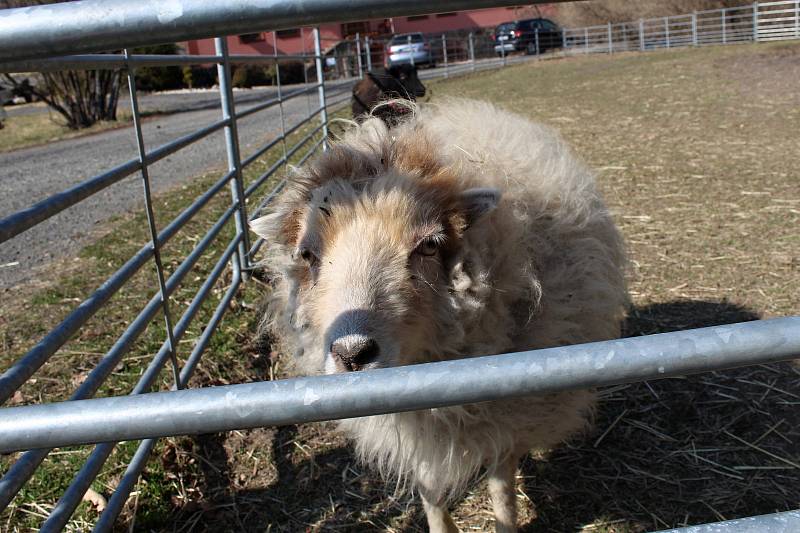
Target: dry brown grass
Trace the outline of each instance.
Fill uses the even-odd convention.
[[[800,96],[790,89],[800,81],[800,46],[779,46],[719,48],[644,55],[581,58],[524,66],[433,85],[436,98],[449,94],[479,98],[491,97],[502,105],[557,127],[599,174],[601,185],[628,240],[634,265],[630,283],[635,305],[626,326],[627,335],[639,335],[800,313],[800,237],[796,230],[800,215],[800,181],[795,165],[798,152],[794,128],[800,118]],[[518,490],[523,530],[634,532],[786,510],[800,506],[799,371],[790,365],[765,365],[737,370],[605,389],[593,430],[546,457],[526,460],[520,471]],[[176,501],[171,518],[151,525],[154,529],[309,531],[424,531],[424,516],[410,497],[392,497],[382,482],[356,463],[345,442],[329,424],[312,424],[179,440],[160,467],[178,478],[188,501]],[[484,531],[493,525],[485,489],[479,485],[452,509],[462,530]],[[262,376],[281,375],[280,356],[267,350],[258,359]],[[213,383],[213,369],[202,383]]]
[[[638,0],[634,2],[627,0],[594,0],[590,2],[573,2],[559,5],[555,18],[562,26],[571,27],[578,27],[602,24],[609,22],[627,22],[647,18],[689,14],[695,11],[718,9],[725,7],[743,6],[750,3],[742,0]]]
[[[0,132],[0,153],[44,144],[49,142],[93,134],[106,130],[127,126],[131,119],[130,115],[126,113],[121,113],[117,122],[101,121],[88,128],[80,130],[73,130],[64,125],[64,120],[50,111],[32,114],[8,117],[4,122],[4,127]]]
[[[800,313],[800,183],[796,126],[800,121],[800,45],[743,46],[549,61],[432,84],[434,100],[450,94],[494,100],[508,108],[554,126],[598,172],[600,184],[627,239],[634,265],[630,284],[635,306],[625,327],[630,336]],[[545,457],[526,459],[517,478],[522,530],[536,532],[600,531],[634,532],[800,508],[800,370],[788,365],[764,365],[751,368],[607,388],[591,431]],[[328,424],[308,424],[272,429],[232,432],[193,438],[163,439],[125,510],[119,529],[143,531],[425,531],[425,524],[418,502],[407,496],[393,497],[385,484],[356,463],[345,440]],[[192,386],[283,377],[281,356],[253,338],[253,325],[239,319],[221,324],[227,345],[203,359]],[[463,531],[485,531],[493,525],[485,488],[479,485],[452,508],[454,517]],[[253,320],[253,292],[248,289],[237,305]],[[112,490],[119,471],[108,474],[104,492]]]

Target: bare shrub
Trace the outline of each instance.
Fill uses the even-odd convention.
[[[40,73],[40,82],[31,88],[31,92],[65,119],[67,128],[75,129],[86,128],[99,121],[115,121],[121,81],[121,70],[115,70],[70,70]],[[11,8],[54,3],[52,0],[0,0],[0,8]],[[22,87],[27,77],[4,74],[4,78],[16,88]]]

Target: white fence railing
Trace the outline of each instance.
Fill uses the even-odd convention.
[[[665,48],[759,42],[795,39],[800,39],[800,0],[784,0],[769,2],[757,2],[743,6],[695,12],[688,14],[646,19],[580,28],[563,28],[563,50],[567,53],[609,53],[638,50],[642,51]]]
[[[576,28],[566,28],[529,37],[531,46],[517,46],[516,53],[508,52],[494,40],[490,31],[433,33],[425,35],[427,55],[420,66],[438,67],[420,72],[421,79],[474,71],[523,61],[527,58],[535,58],[588,53],[611,53],[697,46],[718,45],[800,39],[800,0],[783,0],[770,2],[757,2],[740,6],[662,17]],[[351,40],[341,41],[327,57],[335,63],[331,72],[334,77],[362,76],[366,72],[385,65],[385,49],[390,40],[356,34]]]

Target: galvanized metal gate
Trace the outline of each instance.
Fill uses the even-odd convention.
[[[137,5],[121,0],[85,0],[77,2],[0,12],[0,62],[0,71],[76,68],[124,68],[128,74],[137,157],[0,221],[1,243],[132,174],[140,173],[151,240],[39,342],[0,376],[0,402],[5,402],[151,259],[155,265],[159,290],[66,402],[0,409],[0,452],[27,450],[0,480],[0,509],[8,505],[53,447],[100,442],[42,526],[43,532],[62,529],[118,441],[144,438],[94,530],[110,531],[158,437],[396,412],[576,388],[606,385],[790,359],[800,355],[800,316],[599,343],[359,373],[190,390],[184,390],[229,303],[243,282],[262,240],[251,242],[246,223],[259,215],[284,184],[282,180],[252,211],[246,204],[274,174],[296,155],[301,164],[327,143],[328,105],[319,32],[314,30],[315,53],[297,57],[315,63],[315,79],[287,93],[278,86],[277,97],[241,110],[235,109],[231,85],[231,64],[278,61],[279,57],[229,55],[225,39],[217,38],[214,56],[141,56],[129,53],[63,56],[160,42],[299,26],[329,21],[497,6],[512,2],[453,0],[425,3],[412,0],[387,4],[378,0],[295,4],[265,0],[215,1],[171,0],[152,10],[150,2]],[[137,67],[216,63],[217,67],[222,119],[151,151],[145,148],[135,82]],[[228,171],[164,228],[158,228],[154,217],[148,168],[158,161],[222,129],[225,133]],[[167,337],[130,396],[91,399],[148,324],[161,314]],[[296,125],[281,124],[281,135],[242,157],[236,121],[275,106],[281,108],[288,99],[315,94],[317,105]],[[227,186],[231,204],[168,277],[162,265],[160,248]],[[181,317],[172,315],[169,297],[230,222],[236,227],[233,238]],[[228,267],[233,279],[181,368],[175,349],[213,286]],[[800,512],[746,519],[757,531],[794,531],[800,528]],[[241,172],[271,149],[281,149],[281,156],[253,182],[245,184]],[[173,368],[173,392],[148,393],[162,367]],[[444,73],[474,70],[474,56],[470,42],[471,64]],[[304,135],[290,147],[286,139],[302,129]],[[436,387],[437,380],[458,383],[459,387]],[[743,522],[714,527],[741,530]]]

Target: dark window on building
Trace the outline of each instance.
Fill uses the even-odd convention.
[[[300,37],[300,29],[296,28],[295,29],[277,30],[276,34],[278,38],[285,38]]]
[[[341,24],[341,29],[343,37],[354,36],[356,33],[365,34],[369,32],[369,21],[360,21],[356,22],[345,23]]]
[[[262,33],[250,33],[244,34],[239,35],[239,41],[244,44],[249,43],[259,42],[264,40],[264,37]]]
[[[406,20],[410,22],[415,21],[425,20],[429,18],[428,15],[419,15],[415,16],[408,16]]]
[[[445,12],[447,13],[442,13],[436,14],[436,17],[448,17],[455,16],[459,13],[455,12]]]

